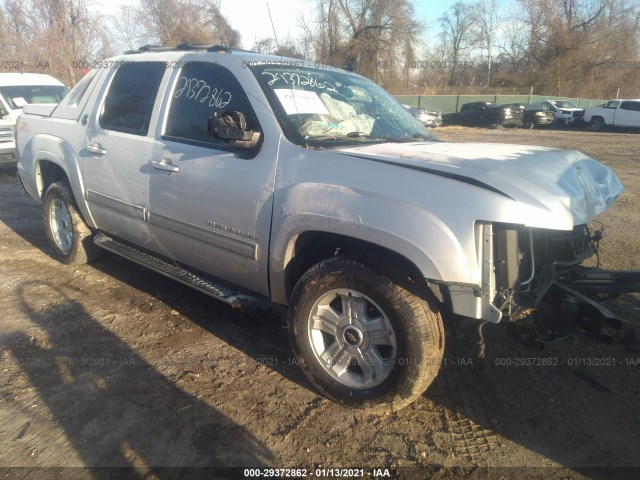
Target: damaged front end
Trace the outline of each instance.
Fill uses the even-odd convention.
[[[600,340],[607,340],[602,334],[602,328],[606,326],[621,328],[621,321],[603,304],[603,300],[611,299],[622,293],[640,292],[640,271],[612,271],[600,269],[598,247],[603,234],[603,228],[592,230],[586,224],[578,225],[571,231],[550,230],[503,224],[479,223],[476,227],[479,255],[483,262],[483,285],[480,294],[495,312],[494,318],[516,321],[525,318],[530,319],[532,334],[536,341],[543,343],[560,339],[571,333],[580,332]],[[586,266],[582,263],[593,257],[592,266]]]

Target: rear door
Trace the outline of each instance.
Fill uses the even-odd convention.
[[[620,105],[615,117],[615,126],[640,128],[640,102],[636,101],[623,101]]]
[[[473,126],[479,124],[479,118],[481,114],[481,106],[478,104],[468,104],[463,106],[460,112],[460,125]]]
[[[266,124],[264,129],[259,122],[254,108],[240,83],[231,71],[217,63],[187,61],[176,75],[168,99],[166,118],[152,152],[150,184],[150,229],[155,241],[174,259],[193,268],[264,295],[268,295],[267,263],[278,143],[278,135],[266,136],[255,149],[249,150],[231,147],[228,142],[211,135],[208,131],[208,120],[213,114],[231,111],[244,113],[248,128],[263,135],[274,129]],[[244,82],[257,85],[254,78],[245,78]],[[275,123],[273,116],[265,118],[264,123]],[[259,101],[257,107],[264,109]]]
[[[107,81],[88,123],[86,142],[83,152],[84,162],[85,196],[96,226],[113,235],[145,247],[153,249],[146,220],[148,208],[148,162],[152,151],[153,139],[146,136],[157,115],[157,98],[166,70],[166,64],[162,62],[128,62],[111,72],[111,79]]]

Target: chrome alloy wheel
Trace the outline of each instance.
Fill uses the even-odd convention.
[[[350,388],[365,389],[376,387],[386,380],[394,369],[397,358],[397,348],[396,337],[393,327],[385,313],[372,299],[354,289],[334,289],[321,296],[315,303],[311,309],[308,320],[309,341],[317,361],[335,380]]]
[[[65,202],[59,198],[55,198],[50,206],[50,226],[54,241],[60,250],[65,254],[69,253],[73,245],[74,233],[71,215]]]

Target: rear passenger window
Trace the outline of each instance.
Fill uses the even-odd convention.
[[[166,64],[162,62],[134,62],[126,63],[119,67],[111,83],[104,105],[102,114],[100,118],[100,125],[105,129],[140,135],[146,135],[149,127],[151,116],[159,86],[166,69]]]
[[[640,102],[622,102],[621,106],[620,104],[620,109],[632,111],[640,111]]]
[[[257,119],[241,86],[233,75],[226,69],[214,63],[198,62],[185,63],[172,93],[170,107],[164,133],[164,138],[192,143],[201,143],[223,149],[231,148],[225,141],[212,136],[207,132],[208,120],[210,116],[217,112],[238,111],[245,115],[248,129],[258,131]]]

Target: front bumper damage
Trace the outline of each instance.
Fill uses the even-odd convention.
[[[527,228],[519,226],[487,223],[479,223],[476,228],[479,261],[482,266],[482,284],[474,289],[471,297],[468,287],[451,285],[446,287],[455,313],[496,323],[502,320],[515,322],[527,320],[531,328],[527,335],[540,345],[576,333],[586,334],[598,340],[608,342],[609,336],[602,333],[608,328],[621,329],[626,322],[605,305],[620,294],[640,292],[640,270],[626,271],[600,270],[598,249],[603,231],[592,232],[586,225],[576,226],[572,232]],[[593,257],[597,259],[594,266],[586,266],[582,263]]]

